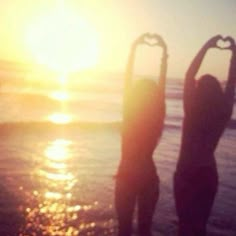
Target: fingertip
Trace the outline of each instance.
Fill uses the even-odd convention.
[[[225,39],[232,39],[232,37],[228,35],[228,36],[225,37]]]
[[[229,36],[228,36],[224,39],[228,41],[233,45],[235,45],[235,41],[233,37]]]
[[[215,38],[223,39],[222,38],[224,37],[220,34],[216,35]]]
[[[230,40],[235,41],[233,37],[231,36],[227,36],[226,38]]]

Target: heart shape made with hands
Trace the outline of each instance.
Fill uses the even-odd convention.
[[[148,46],[152,46],[151,47],[160,45],[160,43],[158,39],[157,35],[153,34],[148,34],[145,36],[144,43],[148,45]]]
[[[231,42],[227,37],[225,38],[222,37],[222,38],[217,41],[217,46],[216,44],[217,48],[218,48],[222,50],[225,50],[230,49],[231,45],[232,47]]]

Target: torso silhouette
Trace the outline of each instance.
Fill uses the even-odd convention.
[[[216,168],[214,153],[220,138],[225,128],[230,117],[230,113],[231,112],[227,111],[226,102],[223,96],[222,106],[217,109],[210,112],[203,109],[210,109],[206,106],[207,107],[202,106],[202,107],[197,106],[197,95],[193,96],[190,101],[186,101],[188,108],[188,112],[186,112],[183,123],[183,130],[181,147],[179,160],[177,166],[177,171],[184,172],[190,172],[194,169],[202,167],[207,167]]]
[[[159,98],[158,87],[155,82],[140,81],[138,88],[131,90],[125,102],[124,111],[124,118],[122,134],[122,155],[121,162],[119,167],[118,176],[135,180],[143,178],[147,180],[156,176],[156,169],[152,158],[154,150],[161,135],[163,127],[165,109],[164,106],[164,102]]]

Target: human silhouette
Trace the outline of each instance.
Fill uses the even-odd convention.
[[[134,43],[131,49],[126,72],[124,93],[123,116],[122,141],[122,152],[116,180],[115,199],[115,203],[118,217],[119,229],[118,236],[129,236],[132,232],[132,221],[135,207],[137,204],[138,212],[138,227],[139,235],[144,236],[151,236],[150,230],[155,206],[159,196],[159,181],[152,155],[162,133],[164,123],[165,111],[165,89],[167,65],[167,48],[165,43],[162,38],[158,35],[142,34]],[[147,43],[145,38],[156,38],[156,45],[162,47],[162,58],[159,83],[148,79],[141,79],[132,83],[131,78],[133,71],[136,47],[140,44],[146,43],[150,46],[155,46]]]
[[[183,123],[182,140],[179,158],[174,179],[174,189],[176,208],[179,219],[179,236],[205,236],[207,223],[212,207],[217,190],[218,182],[218,176],[216,163],[214,153],[220,138],[231,116],[234,102],[234,93],[236,78],[236,48],[234,40],[231,37],[223,38],[219,35],[208,40],[198,53],[192,62],[186,74],[184,89],[184,110],[185,114]],[[203,59],[209,48],[219,48],[217,44],[219,40],[228,41],[230,45],[226,49],[232,50],[232,56],[230,64],[228,79],[225,90],[222,89],[220,84],[216,78],[208,74],[201,76],[199,80],[195,80],[196,75],[201,65]]]

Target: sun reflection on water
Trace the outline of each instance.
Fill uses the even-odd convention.
[[[64,161],[69,158],[69,146],[71,143],[70,141],[62,139],[58,139],[54,141],[53,141],[50,146],[48,146],[45,150],[45,155],[48,159],[52,161],[56,161],[60,162]]]
[[[73,197],[73,189],[77,181],[75,176],[70,169],[68,164],[71,159],[71,145],[74,145],[70,140],[62,139],[56,139],[47,146],[44,152],[45,161],[43,168],[38,170],[38,175],[44,187],[41,191],[34,190],[33,195],[39,203],[33,208],[29,207],[26,208],[27,219],[27,223],[22,235],[27,235],[31,233],[37,232],[41,235],[78,235],[79,231],[78,227],[75,226],[71,223],[78,219],[78,213],[83,207],[75,203],[75,205],[71,204],[71,200]]]
[[[70,114],[62,113],[55,113],[53,114],[52,114],[48,117],[49,121],[53,122],[51,123],[60,124],[67,124],[71,122],[72,120],[72,116]]]
[[[59,170],[62,169],[66,169],[67,167],[68,166],[64,163],[60,163],[48,160],[47,162],[46,160],[46,165],[50,168]]]
[[[52,91],[54,92],[50,93],[50,97],[56,100],[61,101],[68,101],[70,98],[70,96],[68,92],[66,91],[61,90],[57,91]]]
[[[38,187],[33,188],[31,192],[28,192],[26,199],[27,204],[22,209],[26,222],[21,228],[19,236],[32,235],[59,236],[63,236],[68,235],[72,236],[103,235],[114,235],[114,221],[111,219],[104,221],[104,214],[98,201],[90,201],[84,195],[89,189],[85,180],[78,178],[77,169],[74,165],[75,162],[73,152],[75,143],[66,139],[57,139],[48,143],[48,144],[44,149],[40,166],[36,171],[36,177],[39,184]],[[101,215],[100,221],[94,220],[94,215]]]

